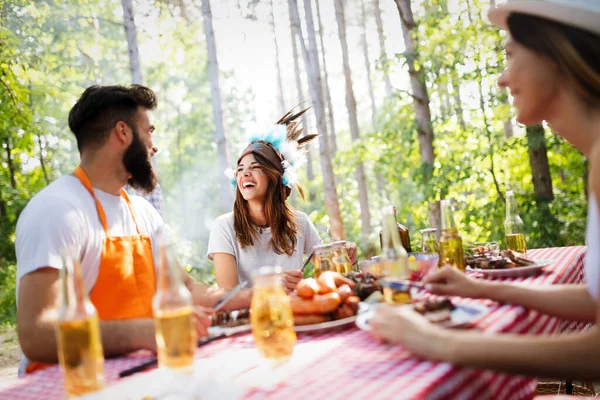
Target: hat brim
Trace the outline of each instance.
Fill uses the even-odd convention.
[[[488,18],[491,23],[504,30],[508,30],[507,21],[508,16],[512,13],[521,13],[548,19],[557,22],[585,30],[600,35],[600,6],[598,10],[587,10],[583,8],[549,2],[538,1],[516,1],[504,3],[489,11]]]

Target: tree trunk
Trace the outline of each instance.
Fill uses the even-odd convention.
[[[323,87],[327,108],[327,113],[330,131],[328,131],[330,140],[329,139],[331,155],[335,156],[337,149],[336,133],[334,119],[334,115],[331,96],[328,81],[329,80],[326,60],[325,55],[325,48],[323,36],[323,31],[324,27],[322,23],[320,9],[320,4],[319,0],[315,0],[317,12],[317,16],[319,31],[319,37],[321,48],[321,56],[323,63]]]
[[[373,132],[377,129],[377,110],[373,87],[371,74],[371,70],[369,57],[367,36],[366,19],[364,0],[361,0],[361,8],[362,30],[362,42],[363,52],[365,67],[367,74],[367,80],[372,112],[371,120]]]
[[[426,86],[426,78],[424,73],[424,69],[416,70],[415,66],[415,62],[417,55],[417,48],[418,40],[416,36],[417,30],[417,26],[414,20],[410,2],[410,0],[395,0],[400,16],[402,29],[405,45],[405,55],[407,63],[412,90],[413,102],[417,123],[417,129],[420,148],[421,159],[425,167],[424,182],[427,187],[430,187],[430,182],[433,172],[433,166],[435,158],[433,143],[434,135],[429,104],[429,99]],[[438,229],[438,233],[441,228],[441,219],[439,202],[430,202],[429,218],[431,226]],[[432,190],[429,190],[429,195],[432,196]]]
[[[130,69],[132,77],[132,82],[135,84],[142,84],[143,82],[137,38],[137,35],[134,16],[132,0],[121,0],[124,14],[124,26],[128,44],[128,49],[130,64]]]
[[[42,144],[41,135],[37,134],[38,143],[39,149],[39,159],[41,168],[47,185],[51,183],[50,182],[47,171],[46,166],[45,160],[43,156],[43,148]]]
[[[358,141],[360,135],[356,111],[356,102],[353,89],[351,73],[349,64],[348,47],[346,35],[344,8],[343,0],[334,0],[335,10],[339,36],[342,52],[342,58],[345,81],[346,93],[345,99],[348,112],[351,137],[353,141]],[[363,163],[361,161],[356,168],[356,177],[358,185],[359,197],[359,201],[361,212],[361,229],[363,246],[368,247],[370,232],[371,234],[371,225],[367,189],[366,177]]]
[[[462,107],[462,101],[460,91],[460,81],[458,76],[458,72],[456,70],[456,65],[451,68],[450,74],[450,79],[453,92],[454,99],[455,105],[455,112],[460,126],[463,131],[466,131],[466,124],[464,118],[464,113]]]
[[[382,68],[387,98],[391,97],[393,92],[390,78],[388,72],[388,62],[386,49],[385,44],[385,38],[383,32],[383,25],[381,15],[380,4],[380,0],[373,0],[375,19],[376,17],[377,32],[379,40],[380,50],[380,58],[383,68]]]
[[[298,104],[304,103],[305,99],[303,89],[297,44],[298,38],[294,23],[293,22],[291,6],[292,6],[291,2],[288,2],[288,10],[290,18],[290,27],[292,47],[292,54],[294,66],[294,70],[296,89]],[[307,154],[307,177],[309,182],[312,183],[315,177],[312,160],[313,156],[311,147],[309,146]],[[308,194],[310,202],[316,200],[316,194],[312,187],[309,187]],[[307,119],[307,115],[303,113],[302,122],[304,128],[308,129]]]
[[[273,36],[274,43],[275,47],[275,60],[277,80],[277,98],[280,109],[280,115],[283,115],[287,110],[285,104],[281,71],[280,63],[279,58],[279,46],[276,32],[274,14],[274,7],[273,0],[270,0],[270,24]]]
[[[554,200],[552,184],[548,161],[544,127],[541,125],[535,125],[526,127],[527,144],[534,188],[535,196],[537,200],[548,202]]]
[[[14,161],[12,155],[12,149],[11,145],[10,138],[7,137],[5,142],[5,146],[7,159],[7,163],[10,176],[10,181],[12,189],[16,189],[17,185],[16,184],[16,177],[15,179],[16,169],[14,163]]]
[[[345,239],[345,232],[341,215],[335,183],[335,178],[329,152],[327,129],[324,112],[322,87],[319,62],[311,2],[306,0],[304,3],[308,41],[309,45],[308,50],[304,42],[300,21],[297,0],[288,0],[291,4],[290,8],[293,21],[301,46],[304,61],[306,68],[310,92],[315,112],[318,130],[323,137],[319,142],[320,146],[320,159],[323,176],[323,180],[326,210],[329,216],[333,235],[341,239]]]
[[[202,0],[202,10],[208,57],[208,69],[211,86],[211,97],[213,109],[213,117],[215,126],[214,139],[217,145],[217,164],[218,174],[221,184],[220,186],[221,194],[220,208],[223,213],[231,210],[233,199],[230,182],[221,176],[229,166],[229,162],[230,158],[228,137],[224,129],[222,105],[218,62],[215,39],[213,28],[210,0]]]

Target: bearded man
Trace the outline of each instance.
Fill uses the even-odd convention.
[[[157,101],[153,90],[139,85],[130,86],[93,86],[86,89],[69,113],[69,126],[76,139],[81,158],[80,164],[71,175],[61,177],[34,196],[19,217],[16,233],[17,277],[17,328],[22,354],[19,374],[31,372],[57,362],[57,350],[54,327],[60,302],[60,271],[64,249],[74,251],[79,260],[84,284],[100,318],[103,348],[107,357],[141,349],[155,349],[155,335],[152,314],[152,298],[156,289],[157,239],[165,227],[160,214],[145,200],[138,196],[128,196],[124,189],[127,183],[141,192],[151,192],[158,182],[150,159],[157,151],[152,136],[155,129],[150,120],[150,111],[156,109]],[[210,307],[227,292],[195,282],[183,268],[182,275],[196,305]],[[228,309],[249,307],[251,294],[248,290],[237,293],[228,303]],[[204,309],[196,307],[196,325],[199,335],[206,335],[206,328],[210,323]]]

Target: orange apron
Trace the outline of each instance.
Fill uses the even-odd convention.
[[[99,219],[104,229],[105,235],[97,280],[90,294],[90,298],[96,309],[100,320],[117,320],[141,318],[152,318],[152,299],[156,289],[156,279],[151,240],[148,235],[141,234],[130,200],[126,192],[122,189],[121,194],[126,201],[136,227],[137,235],[120,237],[110,236],[106,216],[101,204],[95,195],[91,182],[79,165],[73,173],[91,194],[95,201]],[[26,369],[26,373],[45,368],[51,364],[31,362]]]

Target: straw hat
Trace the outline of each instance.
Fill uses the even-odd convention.
[[[600,0],[507,0],[507,2],[499,5],[489,11],[488,17],[491,22],[501,28],[507,30],[507,18],[510,13],[522,13],[548,19],[594,33],[600,36]]]

